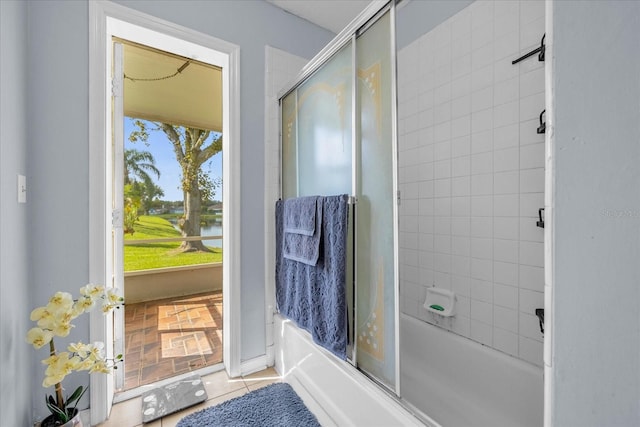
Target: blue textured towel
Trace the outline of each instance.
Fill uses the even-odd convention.
[[[284,219],[283,256],[289,259],[311,265],[316,265],[320,252],[320,247],[323,209],[323,198],[318,196],[311,196],[298,198],[288,199],[284,201]]]
[[[316,216],[317,212],[317,202],[323,199],[319,196],[307,196],[305,197],[291,198],[284,201],[284,232],[312,236],[317,228]]]
[[[282,253],[284,201],[276,202],[276,300],[279,312],[296,323],[300,327],[310,332],[314,341],[340,358],[346,360],[347,334],[346,288],[346,255],[348,207],[347,195],[324,197],[322,217],[320,255],[317,264],[313,266],[285,258]]]

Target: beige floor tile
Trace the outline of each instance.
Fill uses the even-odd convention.
[[[251,374],[247,376],[243,377],[244,382],[250,390],[254,390],[276,382],[281,382],[282,378],[277,372],[274,368],[266,368],[268,369],[255,373]]]
[[[202,377],[202,380],[209,399],[211,399],[231,392],[240,389],[245,388],[245,384],[241,378],[233,379],[229,379],[225,371],[221,371]]]
[[[248,393],[248,389],[244,388],[243,389],[237,390],[233,392],[208,400],[207,402],[211,402],[213,404],[210,406],[214,406],[221,403],[234,398],[239,397],[243,395]]]
[[[276,383],[282,382],[281,378],[280,380],[267,380],[250,384],[249,386],[248,384],[248,388],[250,391],[254,391],[269,385]]]
[[[131,427],[143,424],[142,423],[142,404],[141,397],[138,397],[121,402],[113,406],[108,420],[98,426],[102,427]]]
[[[266,379],[277,379],[281,378],[277,371],[273,367],[269,367],[264,370],[244,376],[243,377],[244,380],[247,381],[255,380],[262,381]]]

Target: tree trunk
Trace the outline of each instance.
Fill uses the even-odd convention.
[[[183,190],[184,198],[184,215],[179,224],[181,229],[182,237],[201,236],[201,224],[200,220],[201,208],[201,196],[198,184],[197,178],[190,183],[189,191]],[[194,252],[198,251],[211,252],[201,241],[183,241],[179,249],[183,252]]]

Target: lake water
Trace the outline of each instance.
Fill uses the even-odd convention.
[[[201,226],[201,236],[218,236],[222,235],[222,224],[218,223],[214,223],[206,226]],[[207,246],[218,247],[222,248],[222,239],[211,239],[209,240],[203,240],[203,243]],[[179,227],[175,224],[173,224],[174,228],[179,231],[180,231]]]
[[[201,227],[201,236],[217,236],[222,235],[222,225],[218,223]],[[203,240],[203,243],[207,246],[222,247],[222,239],[214,239],[210,240]]]

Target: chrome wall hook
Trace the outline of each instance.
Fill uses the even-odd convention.
[[[536,223],[536,226],[542,228],[544,228],[544,223],[543,212],[545,208],[540,208],[538,211],[539,219]]]
[[[515,64],[537,53],[538,53],[538,57],[539,61],[544,61],[545,59],[545,38],[546,34],[544,34],[541,40],[541,43],[539,47],[528,53],[512,61],[512,64]]]
[[[546,122],[543,121],[543,116],[545,113],[546,109],[540,113],[539,120],[540,125],[539,126],[537,129],[537,133],[540,134],[544,134],[546,130]]]

